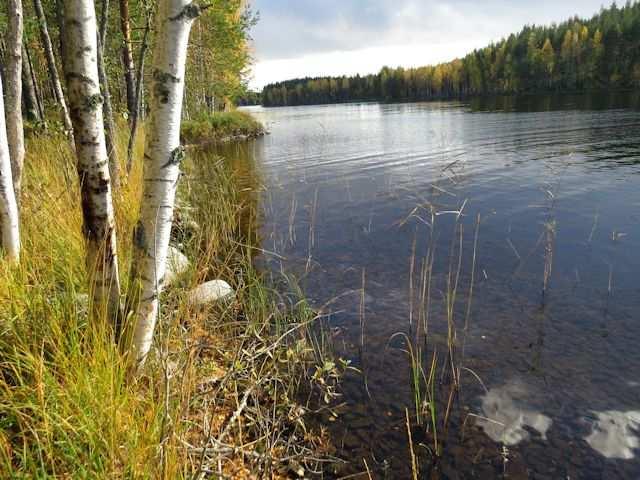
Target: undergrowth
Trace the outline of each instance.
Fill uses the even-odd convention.
[[[297,295],[279,294],[267,287],[252,265],[254,200],[238,187],[237,180],[224,161],[206,154],[206,166],[187,161],[173,241],[190,257],[193,266],[164,294],[154,347],[142,378],[133,384],[126,381],[125,363],[106,321],[87,316],[84,255],[77,175],[67,141],[63,137],[33,136],[28,140],[25,178],[21,203],[23,252],[21,265],[11,269],[0,260],[0,478],[196,478],[209,474],[218,478],[285,478],[318,470],[331,451],[322,431],[308,431],[303,420],[310,407],[297,402],[299,388],[321,389],[333,396],[337,373],[334,364],[318,346],[317,314]],[[139,159],[115,197],[122,278],[126,287],[132,232],[141,193],[141,167]],[[222,277],[236,289],[235,299],[204,310],[189,307],[184,294],[203,280]],[[135,157],[141,159],[141,148],[138,144]]]

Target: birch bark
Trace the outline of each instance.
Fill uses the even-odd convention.
[[[120,185],[120,164],[117,152],[115,126],[108,77],[105,66],[104,57],[104,46],[106,43],[106,35],[108,22],[109,4],[109,0],[102,0],[102,15],[100,21],[98,35],[98,72],[104,101],[103,106],[106,144],[109,162],[110,175],[114,189],[117,190]]]
[[[81,198],[83,214],[83,231],[86,242],[86,258],[95,309],[106,307],[110,318],[118,319],[120,289],[116,248],[116,235],[111,183],[105,139],[102,108],[103,100],[100,90],[98,71],[97,27],[93,0],[65,0],[66,81],[75,140],[78,173],[80,178]]]
[[[130,25],[129,0],[119,0],[120,14],[120,24],[123,37],[123,45],[122,56],[124,69],[126,93],[127,97],[127,104],[129,115],[133,115],[136,104],[135,91],[134,64],[132,50],[131,29]]]
[[[24,144],[24,136],[22,114],[22,59],[23,17],[22,0],[8,0],[7,3],[9,16],[8,21],[8,28],[6,40],[7,47],[6,90],[6,125],[10,156],[14,193],[17,201],[19,202],[21,187],[22,173],[25,153]]]
[[[46,131],[46,121],[44,111],[43,103],[41,94],[31,60],[31,56],[29,50],[26,43],[23,43],[23,64],[28,64],[28,72],[31,77],[31,83],[35,95],[36,103],[38,110],[39,120],[43,123],[43,127],[44,127]]]
[[[157,15],[157,35],[152,65],[152,83],[150,91],[150,112],[144,158],[144,179],[143,196],[138,224],[135,228],[132,276],[133,286],[137,291],[138,300],[131,353],[137,370],[142,366],[150,349],[158,314],[158,299],[163,287],[175,197],[180,171],[180,164],[185,154],[179,139],[189,33],[194,19],[199,16],[201,9],[198,5],[187,0],[160,0]]]
[[[71,137],[73,129],[69,113],[58,74],[52,45],[48,30],[46,19],[42,5],[41,0],[34,0],[34,8],[39,25],[40,34],[50,76],[53,83],[55,97],[61,109],[63,123],[68,133]]]
[[[2,243],[2,247],[8,260],[18,263],[20,254],[20,244],[18,212],[16,200],[13,188],[13,184],[11,170],[11,164],[5,120],[5,108],[2,89],[2,81],[0,78],[0,220]]]
[[[127,173],[130,173],[133,161],[133,152],[135,145],[136,138],[139,120],[141,115],[143,96],[143,85],[145,58],[149,41],[149,34],[151,27],[151,12],[146,8],[145,17],[145,27],[143,35],[142,45],[140,51],[138,61],[138,66],[136,76],[136,89],[135,93],[136,105],[131,120],[131,127],[127,151],[127,163],[126,165]]]
[[[26,51],[23,44],[22,53],[22,83],[23,95],[25,102],[25,114],[27,119],[31,121],[41,121],[38,106],[38,102],[32,76],[29,62],[26,53]]]

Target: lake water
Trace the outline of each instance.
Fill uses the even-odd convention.
[[[640,131],[638,97],[622,96],[614,98],[588,97],[498,99],[468,103],[358,104],[251,110],[268,126],[271,135],[225,153],[238,165],[251,161],[264,188],[259,196],[261,248],[267,251],[260,262],[268,272],[293,274],[314,307],[323,306],[337,352],[360,371],[346,374],[342,386],[344,407],[336,421],[321,413],[318,420],[328,427],[338,448],[337,455],[349,461],[330,474],[337,478],[370,470],[372,478],[411,478],[407,413],[414,453],[423,478],[546,478],[561,479],[640,478]],[[422,381],[417,414],[408,342],[416,357],[419,348],[425,378],[435,358],[435,367],[428,394]],[[432,406],[437,427],[434,435]]]

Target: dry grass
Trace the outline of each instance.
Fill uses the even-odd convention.
[[[223,162],[211,160],[207,168],[207,183],[191,162],[181,189],[182,206],[175,237],[194,265],[164,297],[157,337],[144,377],[134,384],[126,384],[124,360],[111,338],[111,329],[104,320],[88,318],[84,302],[76,297],[87,290],[77,178],[68,146],[63,138],[33,137],[28,140],[22,216],[23,259],[20,266],[11,270],[0,261],[0,478],[193,478],[208,472],[222,478],[281,478],[319,467],[329,451],[323,436],[307,430],[302,420],[310,407],[297,402],[300,385],[332,384],[336,369],[320,367],[313,372],[312,366],[322,361],[312,332],[317,316],[297,297],[279,295],[267,288],[252,266],[251,249],[243,246],[255,236],[245,230],[247,214],[253,207],[240,194],[233,176]],[[140,195],[141,167],[139,160],[115,197],[122,278],[126,287],[131,237]],[[238,291],[235,301],[203,311],[193,311],[184,303],[184,292],[203,279],[224,278]],[[201,226],[198,230],[186,229],[185,211]]]

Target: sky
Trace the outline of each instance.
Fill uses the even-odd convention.
[[[252,31],[254,64],[250,86],[258,90],[268,83],[294,78],[310,76],[367,74],[376,72],[386,65],[391,67],[402,66],[407,67],[428,65],[451,60],[518,31],[526,24],[546,24],[563,21],[572,16],[589,17],[598,12],[602,5],[609,6],[613,0],[250,0],[251,8],[259,13],[259,21]]]

